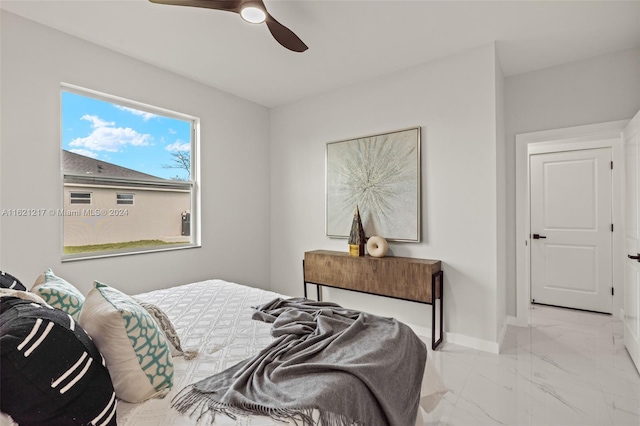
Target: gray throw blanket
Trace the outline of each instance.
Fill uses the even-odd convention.
[[[186,387],[173,399],[173,406],[181,412],[202,417],[208,413],[214,422],[217,412],[233,418],[237,415],[266,415],[278,420],[292,419],[306,426],[316,425],[339,426],[363,425],[370,426],[413,426],[416,419],[427,352],[425,345],[408,326],[392,318],[384,318],[353,310],[345,309],[334,303],[312,301],[301,298],[283,299],[279,298],[256,308],[252,318],[272,323],[271,334],[277,339],[257,355],[213,376]]]

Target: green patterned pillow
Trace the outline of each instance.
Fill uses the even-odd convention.
[[[85,299],[81,292],[71,284],[65,280],[55,275],[50,268],[39,276],[30,291],[40,296],[46,303],[55,308],[60,309],[70,315],[76,320],[78,320]]]
[[[78,322],[89,334],[104,357],[109,370],[117,397],[127,402],[138,403],[154,397],[164,397],[170,390],[173,384],[173,365],[170,347],[164,335],[151,315],[130,297],[118,290],[96,281],[85,302]]]

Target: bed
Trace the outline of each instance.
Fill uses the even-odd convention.
[[[174,387],[166,398],[150,400],[141,404],[118,403],[118,425],[155,426],[161,424],[185,425],[188,418],[169,407],[169,401],[178,391],[188,385],[234,365],[258,352],[273,340],[270,334],[271,324],[250,319],[252,308],[280,296],[276,293],[219,280],[210,280],[137,295],[136,299],[155,304],[164,310],[171,319],[181,338],[183,349],[198,349],[199,354],[194,360],[185,360],[180,357],[174,358]],[[432,363],[428,358],[422,388],[422,409],[431,412],[446,390]],[[232,425],[273,426],[283,424],[266,417],[252,416],[248,418],[239,417],[236,421],[224,416],[217,416],[215,425]],[[421,425],[422,417],[419,413],[417,424]]]
[[[135,300],[156,305],[166,313],[179,335],[183,350],[197,351],[197,357],[188,360],[181,356],[173,356],[173,386],[164,398],[153,398],[140,403],[117,402],[117,424],[124,426],[142,426],[208,424],[210,419],[184,415],[171,407],[171,402],[180,391],[192,384],[229,368],[259,352],[274,340],[270,332],[272,325],[264,322],[252,320],[253,308],[282,296],[276,293],[216,279],[133,295]],[[447,390],[431,361],[427,359],[421,390],[421,405],[415,425],[423,425],[422,413],[432,411]],[[213,424],[219,426],[274,426],[284,424],[267,416],[238,416],[234,419],[223,415],[217,415]]]
[[[188,418],[171,408],[169,403],[176,393],[188,385],[232,366],[256,353],[272,341],[269,331],[269,324],[251,320],[251,307],[268,301],[279,296],[275,293],[219,280],[209,280],[136,295],[137,300],[157,305],[169,316],[181,339],[182,347],[187,350],[192,349],[198,350],[198,356],[191,360],[186,360],[181,357],[174,357],[174,385],[172,390],[164,399],[152,399],[140,404],[132,404],[120,401],[118,405],[118,425],[156,426],[160,424],[168,424],[179,425],[186,424]],[[216,425],[243,425],[264,426],[278,424],[269,418],[263,417],[241,418],[236,421],[224,416],[217,416]]]

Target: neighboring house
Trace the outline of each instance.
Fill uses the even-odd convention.
[[[67,151],[63,150],[64,196],[64,246],[78,246],[144,240],[161,240],[167,242],[186,242],[190,240],[188,227],[183,230],[183,215],[189,213],[191,201],[189,188],[182,182],[164,179]]]

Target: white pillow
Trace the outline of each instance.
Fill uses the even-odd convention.
[[[96,281],[93,288],[86,297],[78,322],[92,338],[105,359],[107,367],[110,373],[117,397],[128,402],[137,403],[152,398],[165,396],[170,390],[173,384],[173,365],[170,348],[163,333],[149,313],[131,298],[118,290]]]

